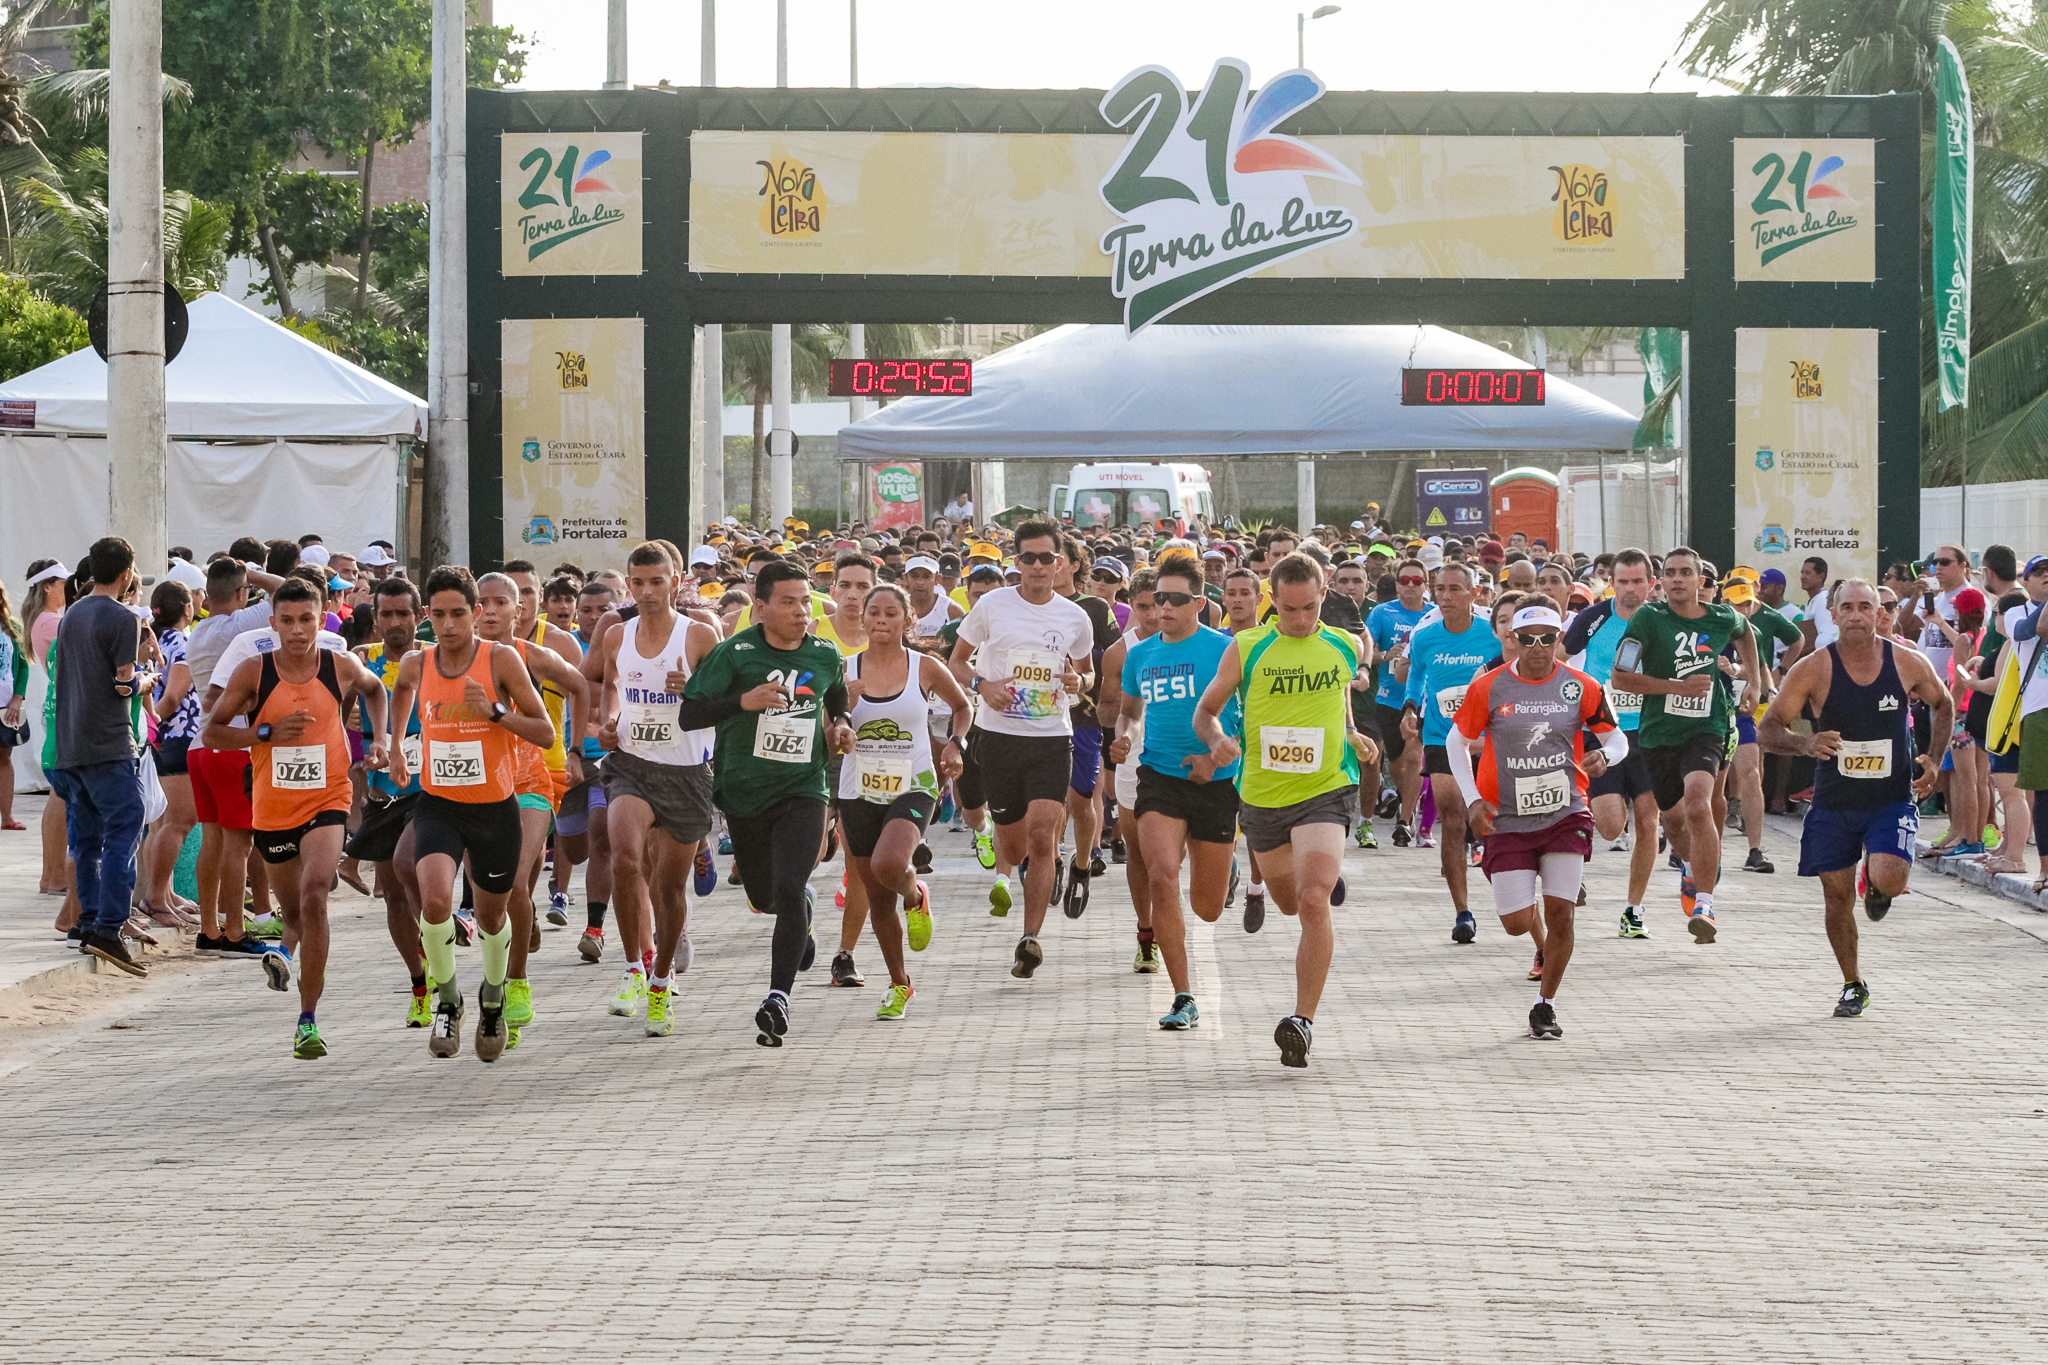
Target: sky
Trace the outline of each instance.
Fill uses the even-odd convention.
[[[1105,88],[1142,64],[1162,63],[1193,89],[1219,56],[1247,61],[1254,83],[1296,64],[1296,14],[1316,7],[1249,0],[860,0],[860,85],[963,85],[987,88]],[[1702,0],[1571,0],[1556,6],[1522,0],[1437,0],[1427,3],[1349,0],[1337,14],[1307,23],[1307,65],[1334,90],[1586,91],[1713,91],[1719,88],[1674,71],[1657,76]],[[531,37],[534,46],[522,85],[530,90],[596,88],[604,78],[606,0],[494,0],[494,20]],[[700,5],[694,0],[630,0],[629,71],[634,84],[696,84],[699,76]],[[848,0],[788,0],[791,86],[848,85]],[[716,76],[722,86],[773,86],[776,0],[719,0]]]

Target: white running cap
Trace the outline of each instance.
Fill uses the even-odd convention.
[[[1517,610],[1511,621],[1510,630],[1515,631],[1545,627],[1562,629],[1562,622],[1558,613],[1553,606],[1536,605],[1523,607]]]

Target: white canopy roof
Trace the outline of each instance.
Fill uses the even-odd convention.
[[[179,357],[166,368],[169,435],[174,438],[378,439],[423,435],[428,412],[423,400],[215,292],[189,303],[190,331]],[[0,385],[0,400],[34,400],[36,432],[103,435],[107,429],[107,365],[88,347]]]
[[[968,459],[1166,457],[1402,450],[1628,450],[1639,422],[1626,412],[1554,376],[1547,381],[1545,406],[1403,407],[1399,372],[1405,367],[1533,368],[1484,342],[1428,326],[1156,326],[1129,337],[1114,324],[1064,326],[976,363],[972,396],[903,398],[840,431],[840,459],[949,458]]]

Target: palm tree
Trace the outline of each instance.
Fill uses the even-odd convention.
[[[765,526],[763,487],[765,444],[764,412],[772,396],[772,332],[768,326],[727,327],[723,334],[724,386],[727,394],[753,405],[754,428],[749,519],[755,526]],[[791,329],[791,372],[793,393],[823,390],[827,379],[827,363],[844,349],[841,335],[827,324],[792,324]]]
[[[30,210],[26,233],[26,274],[45,296],[83,313],[107,278],[108,164],[106,151],[89,147],[76,155],[65,169],[47,164],[24,183]],[[232,217],[227,209],[180,190],[163,195],[165,279],[189,297],[222,287]]]
[[[1743,94],[1862,94],[1933,89],[1933,48],[1952,6],[1945,0],[1710,0],[1680,34],[1678,62],[1689,73],[1721,81]]]

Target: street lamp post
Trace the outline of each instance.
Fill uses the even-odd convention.
[[[1305,51],[1305,24],[1310,19],[1320,19],[1340,12],[1341,5],[1321,5],[1308,14],[1297,13],[1297,66],[1306,70]]]

